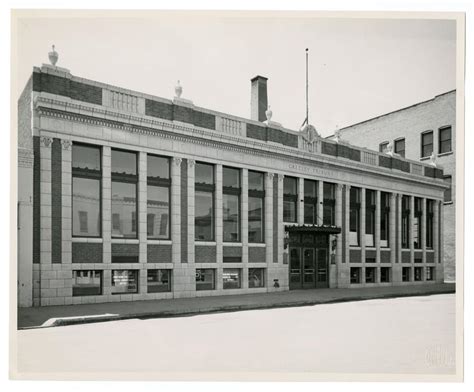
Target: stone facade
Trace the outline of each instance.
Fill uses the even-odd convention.
[[[456,90],[436,96],[432,99],[349,126],[339,130],[342,141],[373,150],[379,150],[380,144],[405,139],[405,158],[426,163],[430,160],[428,156],[422,157],[421,146],[423,132],[433,131],[433,151],[436,157],[436,163],[438,167],[443,169],[443,176],[451,176],[451,201],[444,202],[443,222],[444,226],[443,239],[443,245],[445,269],[445,281],[455,281],[455,235],[456,173],[455,157],[456,135]],[[439,148],[439,130],[450,125],[452,129],[452,151],[440,153]],[[383,161],[385,167],[390,167],[391,157],[387,156]],[[423,170],[430,172],[435,169],[426,166]]]
[[[19,115],[31,118],[30,140],[21,145],[23,155],[32,157],[24,167],[28,180],[19,190],[20,198],[31,197],[31,203],[22,210],[24,218],[19,234],[19,248],[24,244],[27,251],[19,253],[21,306],[38,306],[284,291],[290,288],[291,256],[287,241],[289,227],[325,233],[328,265],[327,280],[328,287],[382,286],[396,284],[426,284],[443,279],[443,270],[439,215],[443,209],[442,201],[445,188],[441,170],[424,170],[427,165],[397,157],[387,160],[385,154],[319,139],[308,141],[299,133],[273,123],[245,119],[193,106],[191,101],[180,99],[168,100],[76,77],[66,70],[45,66],[36,69],[19,102]],[[79,144],[99,147],[100,153],[100,196],[99,235],[88,238],[73,233],[79,219],[74,215],[73,194],[73,149]],[[120,225],[114,217],[112,201],[114,174],[113,154],[115,150],[135,152],[137,159],[136,188],[133,235],[121,238],[114,233]],[[434,203],[433,248],[422,250],[415,265],[415,249],[401,250],[400,205],[403,195],[422,199],[424,208],[428,199]],[[148,201],[148,154],[167,157],[169,164],[168,230],[161,240],[150,236]],[[374,190],[376,194],[375,243],[371,247],[363,241],[355,248],[349,246],[349,198],[351,186],[362,190],[360,231],[365,232],[365,190]],[[212,215],[213,238],[205,241],[196,237],[196,216],[201,213],[196,204],[197,163],[207,163],[213,166]],[[224,201],[224,167],[238,168],[240,173],[239,210],[240,237],[234,242],[225,242]],[[258,241],[248,235],[256,209],[251,211],[249,177],[250,171],[263,173],[264,190],[261,194],[263,234]],[[380,240],[380,192],[390,194],[390,247],[382,247]],[[305,225],[305,180],[315,181],[318,186],[315,224]],[[286,203],[285,177],[297,178],[297,189],[294,197],[296,216],[294,221],[285,222]],[[323,188],[328,182],[334,186],[332,205],[335,222],[324,226],[321,218],[326,212],[326,194]],[[423,274],[416,280],[402,281],[401,263],[405,263],[414,273],[416,268],[423,267]],[[96,293],[82,294],[78,287],[82,279],[90,279],[99,288]],[[382,269],[388,267],[392,273],[389,281],[381,281]],[[361,269],[361,279],[354,283],[352,267]],[[119,292],[116,286],[125,278],[127,291]],[[24,117],[19,125],[21,135],[27,135]],[[205,284],[198,287],[197,278],[205,275]],[[365,272],[376,269],[375,279]]]

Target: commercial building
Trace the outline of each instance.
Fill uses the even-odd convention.
[[[456,91],[454,90],[436,96],[431,99],[340,129],[339,136],[344,140],[352,144],[382,152],[386,151],[390,143],[393,148],[393,152],[399,156],[422,162],[429,162],[434,160],[436,166],[443,169],[443,177],[448,185],[444,195],[444,211],[443,215],[444,229],[442,246],[444,251],[445,281],[455,281],[455,204],[456,200],[455,191],[456,170],[455,159],[456,131]]]
[[[80,78],[60,67],[44,65],[35,69],[19,100],[18,147],[18,293],[20,306],[38,306],[265,292],[307,288],[377,286],[424,284],[443,281],[443,218],[445,185],[443,171],[433,165],[321,138],[313,127],[308,126],[302,131],[290,130],[273,121],[267,107],[267,79],[259,75],[251,80],[252,120],[201,108],[181,97],[182,87],[176,86],[176,98],[170,100]]]

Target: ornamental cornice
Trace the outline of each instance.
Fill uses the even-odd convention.
[[[289,163],[298,163],[304,165],[319,165],[330,166],[329,170],[358,171],[365,174],[372,173],[378,176],[392,178],[397,178],[408,181],[433,185],[433,179],[418,177],[414,178],[410,175],[388,172],[377,166],[369,166],[351,161],[351,166],[347,168],[347,162],[340,162],[330,157],[323,156],[288,147],[273,145],[269,146],[265,143],[257,140],[238,137],[209,130],[200,129],[170,122],[156,120],[141,116],[125,115],[118,113],[111,113],[101,109],[93,110],[89,107],[75,104],[67,104],[67,109],[74,108],[83,112],[77,113],[41,106],[41,103],[53,105],[56,101],[45,97],[38,97],[35,102],[38,114],[50,117],[87,124],[92,124],[144,135],[157,136],[168,139],[184,142],[190,142],[196,145],[206,146],[258,156],[265,158],[278,158]],[[104,118],[83,114],[86,110],[93,114],[103,114]],[[133,120],[140,125],[120,122],[117,118],[121,118],[129,122]],[[60,104],[64,106],[63,102],[57,101]]]

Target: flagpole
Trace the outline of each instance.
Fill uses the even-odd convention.
[[[306,123],[309,124],[309,119],[308,102],[308,48],[306,48]]]

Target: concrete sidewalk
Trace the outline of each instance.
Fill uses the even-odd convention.
[[[455,293],[455,284],[439,283],[441,284],[416,285],[368,288],[300,290],[281,292],[190,298],[106,303],[26,308],[18,308],[18,329],[56,326],[137,318],[155,318],[191,315],[203,313],[302,306],[352,301],[410,296],[421,296],[437,294]]]

